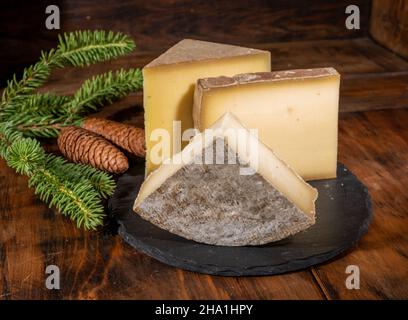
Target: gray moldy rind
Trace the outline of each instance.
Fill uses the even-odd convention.
[[[228,77],[224,76],[204,78],[197,81],[197,89],[207,90],[222,87],[226,87],[249,84],[267,82],[276,82],[290,80],[316,79],[330,76],[341,76],[334,68],[329,67],[327,68],[302,69],[268,72],[259,72],[242,74],[238,74],[232,77]]]
[[[186,165],[163,183],[160,187],[146,198],[136,209],[139,215],[150,222],[168,231],[188,239],[208,244],[230,246],[260,245],[280,240],[308,228],[315,222],[313,217],[306,215],[259,174],[245,175],[240,175],[240,169],[242,165],[236,155],[228,147],[224,147],[224,153],[215,151],[216,146],[221,145],[214,139],[213,144],[205,149],[203,154],[209,153],[216,156],[215,162],[225,164],[198,164],[198,158],[190,164]],[[228,161],[234,161],[236,164],[229,164]]]

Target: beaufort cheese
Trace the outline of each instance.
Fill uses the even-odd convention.
[[[259,130],[259,138],[264,143],[306,180],[329,178],[336,178],[339,90],[340,76],[335,69],[331,68],[310,69],[259,73],[242,74],[232,77],[220,77],[200,79],[197,84],[195,93],[193,114],[195,127],[201,130],[210,127],[216,120],[226,112],[233,112],[247,128],[255,128]]]
[[[180,121],[181,132],[193,127],[192,109],[195,84],[198,78],[223,75],[230,76],[239,73],[265,71],[270,71],[270,52],[228,45],[187,39],[179,42],[156,59],[144,67],[143,71],[144,83],[144,100],[146,143],[147,154],[146,159],[146,173],[150,172],[159,166],[162,160],[180,151],[188,142],[181,143],[173,140],[174,121]],[[157,129],[164,129],[169,135],[169,150],[161,150],[160,146],[154,149],[155,145],[162,142],[160,132],[152,133]]]

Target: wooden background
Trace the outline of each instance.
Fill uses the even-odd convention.
[[[190,38],[253,46],[284,41],[336,39],[356,38],[366,36],[368,31],[368,19],[370,12],[370,1],[364,0],[353,1],[361,10],[361,29],[349,31],[344,27],[345,9],[349,1],[339,0],[319,1],[255,0],[239,1],[218,0],[214,1],[202,0],[124,0],[118,1],[98,0],[96,5],[94,0],[59,0],[50,2],[46,0],[27,1],[21,0],[3,0],[0,12],[0,47],[5,49],[0,51],[0,76],[1,82],[26,64],[36,60],[41,50],[52,48],[57,38],[58,30],[46,30],[45,25],[45,8],[51,3],[60,6],[62,31],[71,31],[79,29],[106,29],[124,32],[132,36],[137,43],[139,53],[160,52],[184,38]]]
[[[258,299],[281,298],[306,299],[384,299],[408,298],[408,198],[406,191],[408,179],[408,73],[406,24],[408,20],[406,1],[352,1],[361,11],[361,30],[347,30],[344,25],[348,1],[195,1],[189,0],[117,1],[63,1],[52,2],[60,7],[62,16],[62,31],[81,29],[109,29],[129,33],[138,44],[137,50],[129,56],[87,68],[57,70],[43,89],[69,95],[90,75],[122,67],[141,67],[177,41],[186,37],[244,45],[270,50],[272,54],[272,69],[280,69],[334,66],[342,75],[339,130],[339,160],[352,170],[368,188],[373,199],[374,219],[368,233],[357,247],[333,261],[302,271],[278,276],[237,278],[215,277],[186,272],[164,265],[132,249],[113,233],[112,224],[97,232],[86,232],[76,229],[72,223],[41,203],[27,186],[27,179],[17,175],[0,160],[0,299],[87,298],[192,299]],[[47,31],[44,26],[46,1],[30,2],[3,0],[0,19],[0,88],[11,74],[37,59],[40,50],[54,46],[58,31]],[[99,115],[141,126],[143,122],[141,91],[101,111]],[[47,290],[44,286],[45,266],[56,263],[61,269],[61,290]],[[361,290],[347,290],[345,286],[345,268],[351,264],[359,265],[361,272]],[[45,143],[49,151],[55,150],[54,141]]]

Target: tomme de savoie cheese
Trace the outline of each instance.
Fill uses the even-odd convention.
[[[243,127],[234,115],[227,113],[209,129],[196,135],[182,151],[166,161],[144,181],[134,205],[134,210],[143,218],[164,229],[188,239],[209,244],[230,246],[259,245],[279,240],[303,230],[315,223],[315,201],[317,197],[317,191],[307,183],[268,148],[257,139],[256,132],[252,132]]]
[[[186,129],[193,128],[192,112],[194,88],[198,78],[217,76],[221,75],[232,76],[238,73],[270,71],[270,53],[265,51],[229,45],[186,39],[181,41],[144,67],[143,71],[144,83],[144,98],[145,120],[146,146],[147,153],[146,158],[146,174],[159,166],[162,160],[179,151],[187,142],[181,143],[178,138],[174,140],[173,130],[184,132]],[[163,133],[160,128],[169,134],[169,147],[162,150]],[[180,121],[175,128],[173,121]]]
[[[198,80],[195,93],[193,115],[195,126],[200,130],[210,127],[216,120],[226,112],[233,112],[247,128],[255,128],[259,130],[259,138],[264,143],[306,180],[329,178],[336,178],[339,88],[340,76],[336,70],[332,68],[307,69],[259,73],[242,74],[231,77],[222,76]]]

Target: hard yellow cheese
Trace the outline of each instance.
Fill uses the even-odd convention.
[[[166,154],[158,148],[154,149],[155,145],[162,142],[157,136],[151,134],[156,129],[163,129],[170,134],[170,155],[179,151],[173,144],[173,121],[181,121],[181,132],[193,127],[192,111],[194,90],[197,79],[207,77],[223,75],[230,76],[239,73],[265,71],[270,71],[270,53],[266,51],[201,41],[186,39],[181,41],[144,67],[143,71],[144,81],[144,98],[146,145],[147,150],[146,161],[146,174],[158,167]],[[152,149],[156,152],[155,157],[151,156]],[[159,161],[156,153],[159,153]],[[179,147],[185,146],[186,142]]]
[[[299,174],[306,180],[330,178],[336,178],[337,152],[338,110],[340,76],[335,69],[331,68],[310,69],[259,73],[240,74],[233,77],[220,77],[201,79],[197,83],[194,100],[193,116],[195,126],[200,130],[210,127],[218,118],[226,112],[233,112],[246,127],[259,129],[259,139],[273,150],[280,158],[286,162]]]

